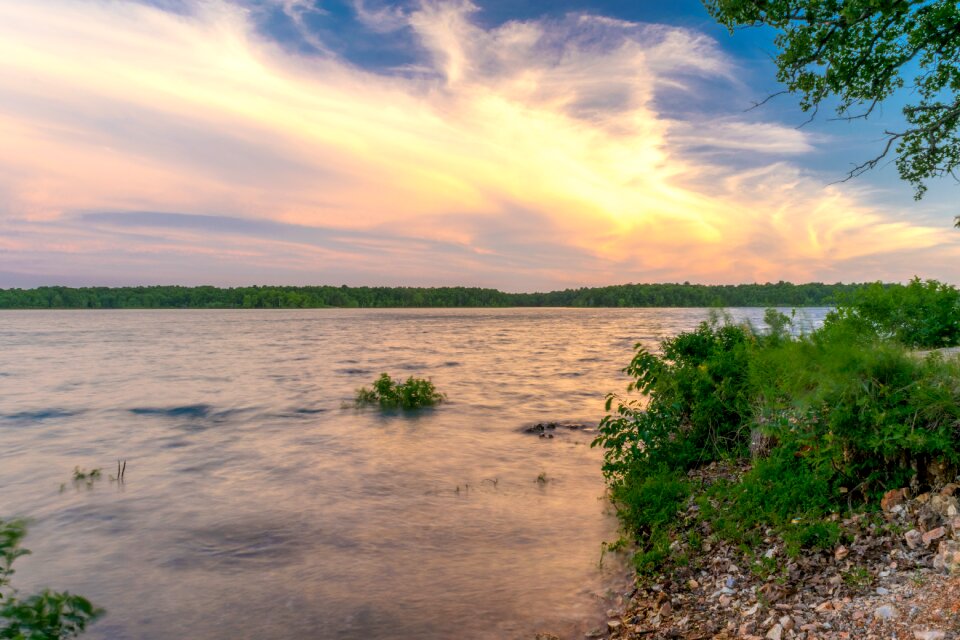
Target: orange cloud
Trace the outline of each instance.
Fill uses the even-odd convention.
[[[283,280],[320,282],[331,272],[362,282],[396,279],[413,284],[438,282],[438,270],[453,282],[494,284],[511,288],[649,280],[723,281],[906,278],[917,269],[894,256],[954,256],[958,246],[943,229],[909,223],[898,212],[881,210],[862,189],[824,184],[783,159],[816,149],[818,139],[772,122],[747,122],[736,115],[672,117],[659,106],[660,96],[694,94],[705,80],[736,84],[737,67],[704,35],[683,28],[635,24],[586,15],[481,28],[472,19],[474,6],[464,1],[425,1],[416,12],[363,15],[386,30],[402,24],[412,29],[425,51],[423,64],[391,75],[363,70],[329,55],[294,56],[257,32],[244,8],[222,1],[197,2],[188,16],[148,6],[99,0],[0,1],[0,230],[21,237],[0,255],[0,267],[14,272],[26,257],[43,255],[48,269],[70,270],[78,251],[118,261],[128,252],[208,257],[221,271],[249,281],[259,265]],[[170,211],[353,233],[333,249],[288,237],[257,242],[253,231],[143,227],[136,233],[104,227],[78,229],[78,212]],[[877,256],[891,256],[886,271],[876,273]],[[301,16],[303,4],[287,0],[289,10]],[[420,256],[417,241],[432,241]]]

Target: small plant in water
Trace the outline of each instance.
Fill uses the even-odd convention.
[[[17,590],[10,586],[10,578],[14,572],[12,564],[18,558],[31,552],[21,547],[21,542],[26,534],[26,525],[22,520],[5,521],[0,519],[0,638],[56,640],[74,637],[83,632],[87,625],[104,613],[96,608],[85,598],[65,592],[45,590],[37,594],[22,598]]]
[[[415,378],[411,376],[404,382],[394,381],[387,373],[383,373],[373,384],[371,388],[364,387],[357,390],[355,404],[359,406],[374,404],[379,405],[383,409],[402,409],[407,410],[436,405],[446,399],[443,393],[438,392],[430,380]]]
[[[75,487],[79,487],[80,485],[84,485],[88,488],[92,488],[95,481],[101,479],[102,475],[102,470],[99,468],[95,468],[88,471],[78,466],[74,468],[72,480]]]

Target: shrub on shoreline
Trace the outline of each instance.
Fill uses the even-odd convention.
[[[401,409],[408,410],[435,405],[445,400],[445,396],[437,391],[431,380],[410,377],[404,382],[394,381],[387,373],[383,373],[373,384],[371,388],[363,387],[357,390],[355,401],[357,406],[369,405],[373,404],[377,405],[382,409]]]
[[[789,318],[770,309],[766,315],[767,332],[713,318],[693,330],[661,342],[659,355],[640,347],[626,371],[633,379],[630,389],[644,394],[641,400],[610,394],[594,445],[605,448],[603,469],[627,536],[638,542],[637,569],[650,572],[670,560],[670,546],[680,510],[693,490],[686,473],[715,461],[748,459],[753,448],[754,462],[738,479],[715,483],[699,500],[698,515],[717,536],[747,545],[768,527],[780,531],[794,554],[804,547],[824,548],[836,543],[836,527],[825,519],[831,513],[855,504],[870,506],[883,491],[907,485],[925,487],[951,479],[960,465],[960,360],[945,360],[935,353],[922,359],[908,350],[917,346],[956,344],[960,337],[947,330],[960,320],[960,313],[952,306],[960,294],[951,286],[915,280],[898,292],[870,291],[833,313],[823,327],[808,335],[792,336]],[[916,304],[923,308],[955,309],[925,316],[902,306]],[[948,478],[929,475],[929,468],[947,469]],[[876,311],[882,298],[884,312]]]

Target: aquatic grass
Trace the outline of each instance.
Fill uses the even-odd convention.
[[[75,487],[78,487],[84,485],[89,489],[93,487],[94,483],[102,477],[102,470],[99,468],[94,468],[89,471],[78,466],[75,466],[72,476],[72,481]]]
[[[357,390],[355,400],[355,406],[377,405],[384,410],[395,409],[411,410],[436,405],[445,400],[447,396],[437,391],[430,379],[421,379],[411,376],[404,382],[395,381],[389,374],[383,373],[373,384],[371,388],[363,387]]]

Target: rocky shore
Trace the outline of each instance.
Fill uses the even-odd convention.
[[[879,510],[832,516],[842,531],[841,543],[827,551],[804,551],[793,559],[786,554],[784,541],[769,529],[760,549],[742,549],[713,538],[708,524],[698,517],[698,507],[691,498],[671,549],[690,552],[687,566],[674,566],[661,575],[639,579],[636,589],[621,595],[621,609],[609,611],[608,623],[591,631],[586,637],[620,640],[655,639],[835,640],[884,639],[913,640],[960,640],[960,487],[950,482],[936,491],[913,494],[906,488],[887,492]],[[715,464],[690,475],[704,487],[721,477],[730,477],[745,471],[745,466]],[[690,535],[708,541],[695,550],[687,548]],[[552,639],[551,634],[539,634],[539,640]]]

